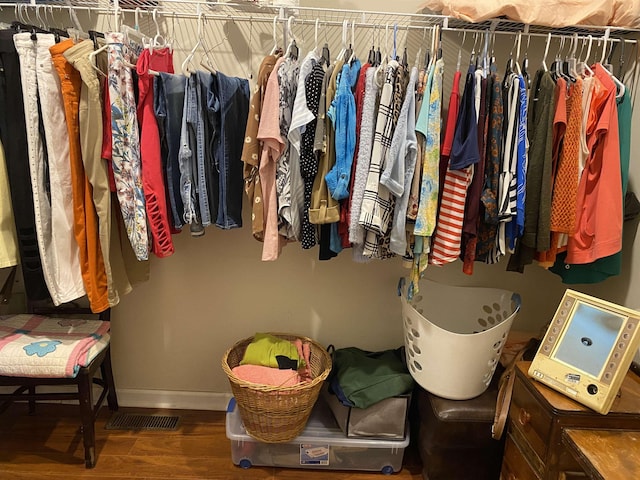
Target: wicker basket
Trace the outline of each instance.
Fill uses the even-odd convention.
[[[300,339],[309,343],[312,380],[289,387],[276,387],[247,382],[234,375],[232,369],[240,364],[246,349],[253,337],[239,341],[224,354],[221,366],[227,375],[246,430],[249,435],[259,441],[270,443],[288,442],[298,436],[304,429],[324,381],[329,375],[332,366],[331,357],[321,345],[306,337],[293,335],[274,333],[277,337],[288,340]]]

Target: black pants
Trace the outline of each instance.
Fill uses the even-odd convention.
[[[49,292],[44,280],[36,233],[34,208],[32,193],[22,90],[18,55],[13,42],[13,30],[1,30],[0,36],[0,139],[4,147],[13,208],[22,270],[26,295],[29,300],[44,300],[49,298]]]

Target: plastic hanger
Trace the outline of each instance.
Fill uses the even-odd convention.
[[[343,20],[342,30],[341,45],[341,49],[337,56],[336,55],[336,59],[344,58],[345,53],[347,49],[347,34],[348,22],[347,20]]]
[[[617,77],[619,78],[623,78],[623,68],[625,61],[624,52],[626,43],[624,39],[620,39],[620,50],[621,48],[618,66],[618,72]]]
[[[588,62],[591,52],[593,39],[592,35],[588,35],[588,45],[586,55],[584,61],[580,62],[579,63],[582,75],[588,74],[590,77],[594,74],[593,70],[589,67]]]
[[[316,18],[314,30],[314,52],[319,56],[321,56],[321,50],[318,43],[319,20],[319,19],[320,18]]]
[[[328,66],[329,66],[331,62],[330,53],[327,36],[327,30],[325,27],[324,31],[325,37],[325,42],[322,49],[322,59],[327,67]]]
[[[405,34],[403,51],[401,63],[405,70],[409,69],[408,68],[408,53],[407,48],[408,30],[408,26]]]
[[[352,21],[351,26],[351,42],[347,51],[345,55],[346,58],[347,56],[347,63],[350,64],[356,59],[355,52],[355,21]]]
[[[568,59],[568,66],[569,74],[574,77],[574,82],[579,75],[577,68],[577,59],[576,55],[578,43],[578,34],[574,32],[572,39],[572,44],[571,51],[570,55]]]
[[[181,70],[184,76],[188,76],[191,72],[189,69],[189,67],[192,63],[195,53],[202,44],[202,40],[203,20],[204,17],[202,13],[198,14],[197,24],[198,28],[197,33],[197,39],[198,39],[196,43],[181,65]]]
[[[270,53],[270,55],[276,55],[279,49],[278,45],[277,34],[277,26],[278,16],[276,15],[273,20],[273,30],[272,28],[273,41],[274,45]]]
[[[107,75],[100,69],[97,66],[96,58],[98,54],[106,50],[109,46],[110,45],[106,44],[101,47],[91,52],[88,56],[89,62],[92,68],[99,74],[105,77],[107,77]]]
[[[203,52],[203,57],[200,66],[211,73],[215,75],[217,74],[217,69],[214,64],[209,54],[211,51],[221,45],[229,39],[226,33],[222,40],[218,44],[214,45],[211,49],[207,46],[205,37],[202,37],[201,41],[201,45]],[[205,16],[203,19],[203,28],[207,20]]]
[[[463,34],[463,38],[461,44],[460,42],[458,53],[456,65],[456,72],[460,71],[462,55],[462,49],[464,45],[466,38],[466,31],[464,31]]]
[[[549,71],[546,61],[548,54],[551,38],[551,33],[548,33],[546,42],[545,47],[544,54],[542,62],[542,67],[546,73]]]
[[[133,28],[123,23],[125,22],[120,22],[120,33],[124,34],[127,39],[131,41],[132,40],[139,44],[143,46],[147,45],[151,41],[140,31],[139,22],[139,16],[141,13],[141,9],[137,6],[134,13],[135,16],[134,19],[135,22]]]
[[[474,41],[470,55],[469,66],[474,65],[475,65],[476,61],[476,47],[478,39],[478,32],[474,32]]]
[[[605,29],[605,34],[603,38],[603,43],[604,41],[600,64],[605,72],[608,74],[618,88],[618,92],[615,98],[621,98],[624,96],[626,88],[624,84],[616,77],[614,76],[612,72],[607,69],[604,64],[605,54],[606,56],[607,44],[610,33],[610,28]]]
[[[519,76],[522,75],[521,67],[520,66],[519,61],[521,46],[522,32],[518,32],[516,42],[516,51],[515,62],[515,67]]]
[[[527,44],[524,53],[524,59],[523,57],[521,72],[524,80],[525,80],[527,89],[530,89],[531,85],[531,80],[530,75],[528,70],[529,68],[528,50],[529,50],[531,36],[529,32],[529,25],[526,23],[524,31],[527,35]]]
[[[144,47],[149,49],[151,54],[156,50],[161,49],[167,47],[166,39],[162,36],[160,32],[160,28],[157,17],[157,9],[154,9],[151,14],[153,23],[154,23],[156,30],[156,35],[145,45],[143,43]]]
[[[299,54],[299,50],[297,44],[296,39],[293,32],[293,24],[294,16],[290,16],[287,21],[287,31],[291,38],[291,40],[287,48],[285,55],[297,61]]]
[[[427,29],[428,28],[424,27],[423,32],[423,36],[421,42],[419,43],[419,47],[417,52],[414,64],[418,69],[421,67],[420,63],[420,59],[422,54],[422,45],[424,45],[426,36],[426,31]]]

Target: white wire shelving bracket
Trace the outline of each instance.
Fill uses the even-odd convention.
[[[197,18],[201,13],[208,19],[222,19],[238,21],[272,22],[277,15],[280,22],[285,22],[289,16],[294,16],[296,24],[315,24],[317,18],[323,26],[342,26],[345,19],[359,28],[378,28],[385,25],[396,26],[401,30],[408,29],[422,30],[438,25],[445,31],[485,32],[490,30],[498,34],[513,34],[519,32],[523,32],[531,36],[545,36],[550,33],[554,36],[570,36],[577,33],[580,37],[603,35],[609,29],[611,42],[624,39],[628,42],[636,43],[635,37],[640,36],[640,29],[601,26],[583,25],[558,28],[535,25],[528,25],[502,18],[476,23],[471,23],[451,17],[429,13],[404,13],[309,7],[285,7],[266,5],[264,1],[227,2],[194,0],[19,0],[15,2],[0,2],[2,8],[18,8],[58,10],[71,9],[114,16],[116,19],[124,15],[133,15],[137,11],[143,15],[155,11],[159,15],[176,18]]]

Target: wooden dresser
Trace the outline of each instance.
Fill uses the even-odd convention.
[[[608,415],[602,415],[541,384],[528,377],[527,371],[531,362],[520,362],[516,368],[516,374],[508,421],[508,431],[501,473],[502,480],[569,480],[586,478],[582,468],[563,443],[562,437],[563,429],[640,430],[640,377],[629,371],[618,395]]]
[[[640,431],[608,430],[564,429],[562,437],[563,443],[576,460],[582,467],[589,479],[598,480],[621,480],[640,479]]]

